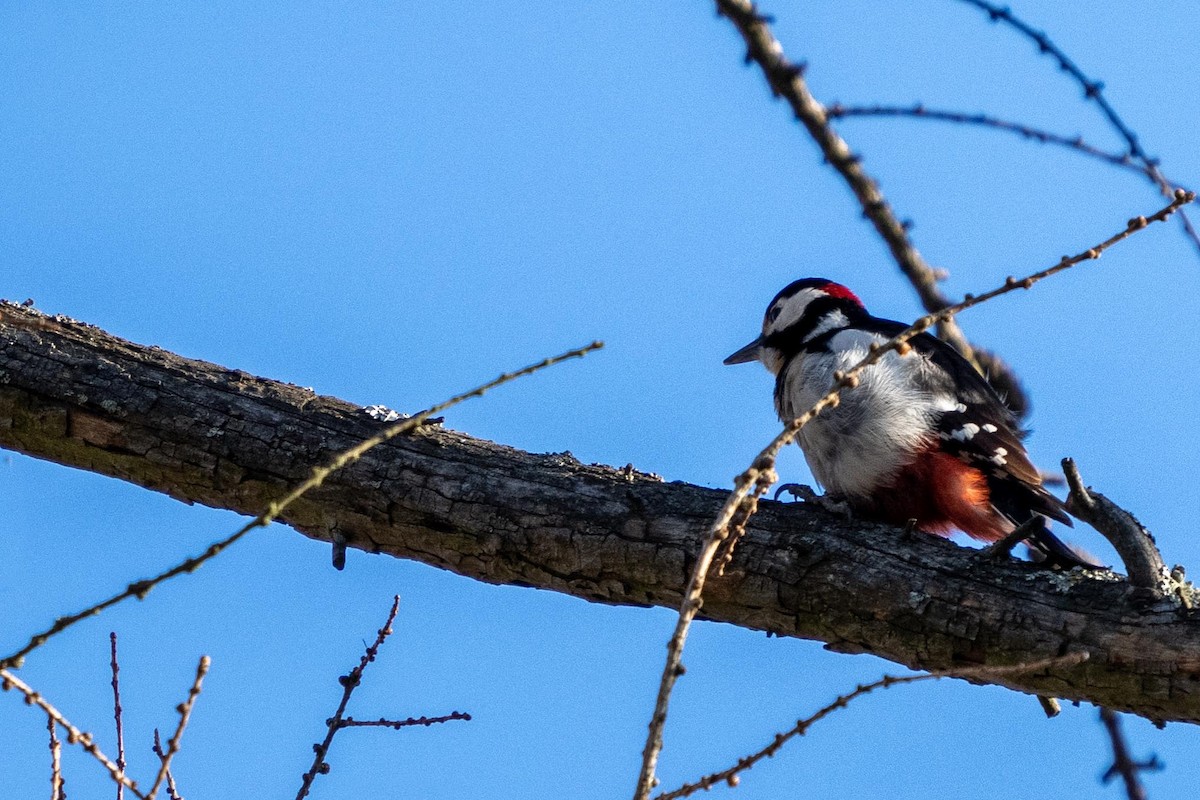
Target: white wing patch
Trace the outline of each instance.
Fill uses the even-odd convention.
[[[980,426],[974,423],[967,422],[959,429],[950,434],[951,438],[961,442],[965,442],[973,438],[980,430]]]

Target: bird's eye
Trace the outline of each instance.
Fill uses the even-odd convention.
[[[768,321],[772,323],[776,321],[781,314],[782,308],[778,306],[769,311],[768,316]]]

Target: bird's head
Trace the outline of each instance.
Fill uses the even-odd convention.
[[[829,331],[847,327],[853,320],[866,314],[863,304],[855,294],[843,285],[822,278],[806,278],[793,282],[778,293],[767,307],[760,336],[725,359],[727,365],[759,360],[774,374],[778,374],[787,360],[802,350],[808,342]]]

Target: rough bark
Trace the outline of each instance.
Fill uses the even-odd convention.
[[[1149,608],[1137,601],[1127,583],[1110,573],[1055,575],[1020,561],[996,561],[936,538],[843,519],[805,505],[764,502],[739,547],[729,575],[711,578],[705,593],[704,617],[781,635],[820,640],[839,652],[869,652],[914,668],[936,670],[1033,661],[1082,650],[1091,657],[1083,664],[1026,675],[998,675],[991,681],[1020,691],[1090,702],[1160,720],[1200,722],[1200,620],[1174,596]],[[677,607],[696,548],[726,492],[658,479],[639,473],[579,463],[568,455],[534,455],[433,426],[377,448],[288,509],[282,520],[307,536],[430,564],[486,582],[533,586],[604,603]],[[381,424],[357,406],[304,389],[123,341],[90,326],[5,303],[0,311],[0,447],[129,481],[185,501],[254,514],[330,456],[377,431]]]

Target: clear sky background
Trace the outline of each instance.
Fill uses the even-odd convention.
[[[920,308],[847,190],[743,57],[742,41],[708,1],[492,3],[7,3],[0,14],[0,295],[95,324],[117,335],[355,401],[414,411],[511,368],[601,337],[608,348],[449,412],[447,426],[535,452],[569,450],[582,461],[634,466],[672,479],[724,487],[776,431],[769,376],[758,367],[724,368],[720,359],[755,335],[767,300],[790,279],[818,274],[850,284],[877,314],[911,320]],[[21,674],[113,752],[107,632],[120,632],[130,771],[148,781],[152,727],[171,729],[201,653],[214,661],[174,770],[185,797],[293,797],[340,692],[337,682],[382,622],[394,592],[403,597],[397,630],[351,703],[355,717],[471,712],[475,719],[428,729],[343,731],[313,796],[608,798],[630,796],[673,612],[603,607],[548,592],[482,585],[429,567],[351,551],[344,573],[331,569],[328,549],[277,525],[257,532],[205,568],[75,628],[31,656]],[[1033,396],[1031,454],[1047,468],[1071,454],[1090,483],[1133,510],[1156,534],[1168,561],[1199,569],[1195,356],[1200,316],[1200,258],[1174,223],[1144,231],[1091,264],[963,315],[966,332],[1013,363]],[[1112,757],[1094,707],[1071,708],[1048,721],[1030,696],[947,681],[888,690],[838,713],[716,797],[1044,798],[1121,796],[1097,781]],[[932,263],[950,270],[949,293],[979,292],[1090,246],[1165,203],[1140,176],[1007,135],[920,121],[859,119],[840,124]],[[1027,41],[961,2],[770,4],[788,55],[808,62],[811,87],[823,101],[911,103],[994,114],[1121,149],[1093,104]],[[186,506],[121,482],[6,453],[0,459],[0,651],[9,652],[51,621],[203,548],[242,524],[235,514]],[[842,692],[899,668],[872,657],[829,654],[814,644],[702,622],[692,633],[666,734],[664,789],[729,764]],[[1195,5],[1127,3],[1020,2],[1013,9],[1047,32],[1094,78],[1175,180],[1200,185],[1200,74],[1194,62],[1200,15]],[[0,798],[43,797],[49,774],[43,715],[0,694]],[[1126,721],[1136,756],[1157,752],[1168,769],[1145,779],[1154,799],[1194,797],[1200,730]],[[64,763],[71,797],[107,797],[105,773],[72,747]],[[798,449],[781,463],[785,480],[810,481]],[[1077,540],[1111,561],[1098,535],[1079,527]]]

